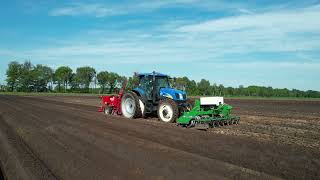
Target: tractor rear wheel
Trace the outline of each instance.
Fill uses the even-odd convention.
[[[121,110],[124,117],[132,119],[137,118],[143,117],[142,116],[141,108],[140,106],[139,99],[138,95],[133,92],[129,92],[125,94],[124,94],[121,100]]]
[[[172,99],[164,99],[166,100],[161,100],[158,106],[158,116],[159,120],[160,120],[167,123],[171,123],[175,122],[179,115],[179,111],[178,106]]]

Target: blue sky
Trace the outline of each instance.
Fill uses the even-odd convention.
[[[320,90],[320,0],[314,0],[268,1],[264,0],[256,1],[170,0],[153,1],[147,0],[89,1],[61,1],[13,0],[0,3],[0,83],[5,83],[5,73],[8,63],[13,60],[20,61],[30,60],[35,64],[41,63],[55,68],[62,65],[67,65],[73,68],[90,65],[98,70],[114,71],[120,74],[129,76],[136,72],[150,72],[154,70],[174,76],[187,76],[192,79],[199,80],[204,77],[214,83],[236,87],[240,85],[254,85],[271,86],[281,88],[290,88]]]

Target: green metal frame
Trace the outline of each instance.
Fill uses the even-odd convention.
[[[227,104],[222,104],[215,108],[212,108],[208,110],[205,110],[202,106],[201,108],[200,100],[196,100],[194,108],[189,111],[184,113],[177,121],[178,124],[181,125],[185,126],[199,124],[206,124],[206,123],[212,126],[212,125],[217,124],[223,125],[224,124],[236,124],[240,121],[240,117],[236,116],[231,116],[231,112],[232,106],[231,106]]]

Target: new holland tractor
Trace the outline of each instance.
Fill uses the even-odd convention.
[[[189,100],[187,98],[186,92],[181,90],[175,89],[170,85],[170,77],[164,74],[154,72],[150,73],[137,74],[139,81],[139,85],[131,90],[132,91],[125,92],[126,83],[124,83],[119,95],[107,96],[101,96],[102,104],[99,111],[107,114],[120,115],[131,119],[145,117],[150,114],[157,114],[159,120],[168,123],[177,122],[177,125],[185,127],[195,127],[204,128],[234,124],[238,124],[240,118],[235,116],[230,116],[232,107],[223,102],[223,97],[203,97],[193,103]]]
[[[148,114],[157,114],[159,119],[164,122],[175,122],[177,118],[179,118],[181,112],[185,111],[188,106],[186,92],[172,88],[169,81],[169,76],[162,74],[153,72],[153,73],[138,74],[139,82],[139,86],[128,92],[123,95],[121,101],[121,111],[124,117],[129,118],[137,118],[144,117]]]

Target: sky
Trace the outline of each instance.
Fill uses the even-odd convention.
[[[150,72],[155,71],[168,74],[172,76],[185,76],[198,81],[203,78],[215,83],[233,87],[255,85],[304,90],[320,90],[320,0],[277,0],[273,1],[261,0],[232,1],[212,0],[124,0],[64,1],[13,0],[1,2],[0,11],[0,84],[4,84],[6,78],[5,73],[9,62],[30,60],[34,64],[44,64],[54,68],[64,65],[69,66],[74,69],[81,66],[92,66],[98,71],[106,70],[129,76],[136,72]]]

